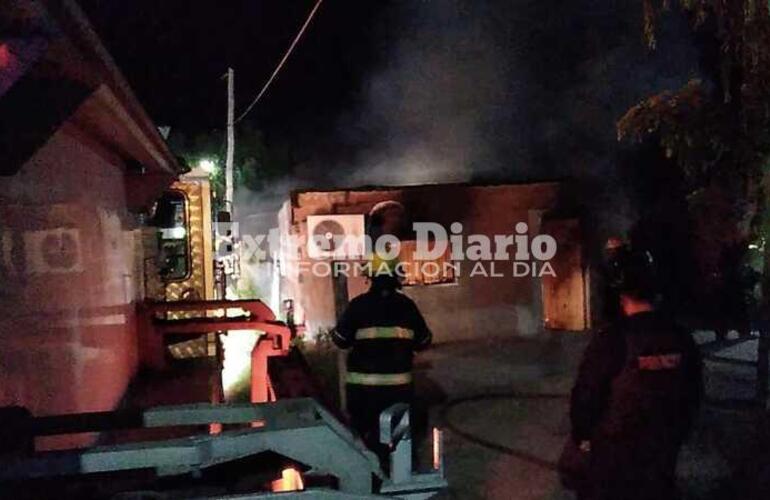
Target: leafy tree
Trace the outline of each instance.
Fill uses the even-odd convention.
[[[233,182],[236,189],[242,187],[257,192],[265,188],[268,183],[288,174],[291,170],[292,158],[288,146],[281,144],[269,146],[262,132],[251,124],[245,124],[236,130],[236,149],[235,147]],[[181,131],[172,131],[169,141],[173,150],[194,168],[201,160],[212,160],[217,167],[211,175],[212,187],[215,194],[215,209],[220,209],[224,195],[224,173],[226,154],[226,139],[225,131],[216,129],[204,133],[186,134]]]
[[[682,171],[691,212],[701,228],[718,250],[713,252],[702,251],[701,256],[712,255],[700,264],[708,271],[725,267],[724,254],[737,247],[763,249],[767,225],[764,221],[764,201],[763,178],[768,169],[770,152],[770,16],[767,2],[758,0],[679,0],[678,4],[690,18],[701,52],[706,80],[694,79],[678,90],[666,91],[648,98],[631,108],[617,123],[618,138],[641,142],[649,137],[658,141],[665,154]],[[657,48],[656,22],[671,7],[668,1],[643,0],[645,41],[652,51]]]
[[[716,295],[722,299],[715,309],[735,301],[734,297],[748,296],[755,283],[745,272],[747,262],[761,263],[763,270],[767,271],[767,237],[770,226],[767,215],[765,183],[770,162],[770,14],[767,0],[678,0],[677,4],[690,18],[700,49],[706,80],[693,80],[680,89],[651,96],[630,109],[617,123],[618,138],[639,141],[651,138],[658,141],[665,154],[681,171],[688,192],[687,201],[702,246],[698,248],[703,289],[708,289],[708,280],[719,281]],[[656,49],[656,25],[659,17],[671,8],[670,0],[642,0],[644,16],[644,39],[652,51]],[[757,397],[767,405],[769,391],[770,333],[763,328],[759,348]],[[762,282],[763,299],[757,312],[767,319],[770,312],[770,273],[765,272]]]

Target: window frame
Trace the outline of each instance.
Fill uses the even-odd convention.
[[[161,281],[166,284],[184,282],[192,277],[193,271],[192,252],[190,234],[190,201],[186,192],[180,189],[174,188],[164,191],[161,199],[171,195],[178,195],[183,202],[184,223],[185,235],[184,239],[185,243],[185,273],[181,276],[172,278],[160,276]],[[161,234],[161,228],[157,226],[158,248],[160,252],[164,240]],[[165,239],[167,241],[173,241],[170,239]]]

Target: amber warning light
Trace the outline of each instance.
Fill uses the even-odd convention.
[[[443,455],[442,451],[443,443],[443,432],[437,428],[433,428],[433,466],[434,470],[439,471],[443,470]]]
[[[281,479],[272,482],[272,492],[282,492],[299,491],[304,490],[304,484],[303,479],[299,471],[293,467],[288,467],[282,470]]]

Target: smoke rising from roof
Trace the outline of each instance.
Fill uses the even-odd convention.
[[[356,129],[365,131],[373,144],[360,155],[364,167],[354,168],[348,181],[352,183],[411,184],[431,182],[465,181],[480,173],[491,172],[497,167],[494,155],[497,140],[495,126],[502,116],[520,113],[520,108],[515,105],[522,97],[509,79],[512,67],[517,64],[517,53],[506,53],[505,46],[495,42],[493,19],[479,8],[480,2],[440,2],[409,2],[401,5],[399,14],[402,24],[384,66],[366,81],[364,94],[367,100],[360,112]],[[519,132],[515,128],[505,131],[508,140]]]
[[[686,19],[674,12],[660,19],[657,51],[649,52],[642,41],[642,11],[639,3],[610,0],[576,0],[567,2],[516,0],[428,0],[392,3],[379,28],[381,57],[372,73],[361,81],[359,105],[343,111],[332,126],[328,149],[294,170],[293,177],[265,190],[271,193],[292,188],[348,187],[378,184],[392,185],[466,181],[518,181],[573,177],[585,192],[585,210],[601,214],[596,221],[616,230],[626,229],[642,194],[630,191],[629,168],[618,161],[627,146],[616,143],[615,121],[631,106],[650,94],[679,87],[698,74],[698,58]],[[252,209],[263,202],[242,194],[239,198]],[[270,210],[278,210],[274,201],[267,203]]]
[[[629,192],[627,174],[617,157],[627,147],[616,142],[615,122],[628,108],[650,94],[679,87],[698,74],[698,57],[686,19],[674,12],[661,20],[658,50],[650,53],[642,41],[642,7],[634,2],[579,0],[568,2],[547,2],[483,0],[429,0],[418,2],[401,2],[394,7],[399,24],[386,61],[364,84],[365,102],[357,113],[344,115],[339,128],[344,136],[354,131],[361,147],[354,162],[335,174],[335,185],[394,184],[465,181],[512,181],[571,178],[595,194],[590,201],[607,213],[620,214],[619,221],[608,221],[611,226],[625,226],[639,193]]]
[[[697,73],[697,56],[690,42],[687,25],[673,14],[663,26],[659,52],[648,52],[642,41],[641,7],[633,2],[594,1],[548,2],[481,0],[437,0],[402,3],[397,14],[402,23],[387,63],[366,82],[367,101],[357,117],[371,144],[360,157],[373,167],[354,170],[352,179],[405,183],[472,179],[477,177],[524,178],[590,174],[575,165],[574,157],[606,158],[617,150],[614,123],[626,109],[651,93],[678,87]]]

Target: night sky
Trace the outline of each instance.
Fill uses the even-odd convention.
[[[649,52],[642,41],[642,3],[613,0],[544,1],[540,0],[326,0],[289,62],[247,121],[263,131],[269,143],[288,144],[298,165],[289,176],[288,187],[460,181],[577,178],[595,189],[590,202],[616,205],[611,212],[623,215],[636,194],[622,191],[631,185],[619,159],[630,146],[617,143],[614,122],[631,106],[651,94],[678,87],[700,74],[697,52],[687,20],[674,11],[660,21],[658,50]],[[219,78],[230,64],[236,71],[237,113],[244,109],[270,74],[315,2],[311,0],[230,0],[226,2],[178,0],[80,0],[83,7],[156,123],[191,132],[222,128],[225,118],[225,82]]]
[[[158,123],[194,132],[223,127],[226,110],[226,83],[220,78],[230,65],[236,70],[236,113],[243,111],[267,79],[314,4],[314,0],[268,1],[260,0],[230,0],[226,2],[178,0],[81,0],[81,4],[141,100]],[[388,49],[388,11],[386,3],[355,0],[328,0],[321,7],[298,47],[267,94],[247,118],[270,136],[301,142],[310,141],[304,148],[319,147],[315,137],[327,132],[340,113],[357,105],[362,87],[362,77],[382,60]]]

